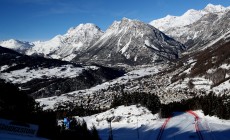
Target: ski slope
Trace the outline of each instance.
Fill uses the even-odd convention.
[[[202,111],[175,112],[171,118],[159,119],[158,114],[153,115],[148,109],[140,106],[133,105],[131,106],[120,106],[102,113],[82,118],[86,121],[89,128],[94,124],[99,131],[99,134],[102,140],[108,140],[109,134],[109,125],[106,119],[113,117],[112,124],[113,139],[116,140],[191,140],[229,140],[230,136],[230,120],[222,120],[215,117],[205,116]]]

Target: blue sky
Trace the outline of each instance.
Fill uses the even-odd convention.
[[[177,15],[181,15],[189,9],[202,9],[209,3],[215,4],[219,4],[225,6],[230,6],[230,0],[0,0],[0,40],[5,40],[13,38],[26,41],[45,40],[51,39],[53,37],[58,34],[64,34],[70,27],[74,27],[82,23],[93,23],[100,27],[102,30],[106,30],[113,22],[115,20],[120,20],[124,17],[141,20],[147,23],[155,19],[161,18],[169,14],[179,16]]]

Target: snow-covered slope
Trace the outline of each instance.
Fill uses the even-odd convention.
[[[224,13],[230,9],[230,7],[228,8],[226,8],[220,5],[215,5],[209,4],[202,10],[197,10],[191,9],[184,13],[183,15],[179,16],[175,16],[167,15],[166,17],[159,19],[151,21],[150,24],[164,32],[168,32],[166,31],[172,28],[184,27],[185,26],[190,25],[195,22],[199,20],[199,19],[205,15],[207,15],[211,13],[216,13],[220,15],[224,14]]]
[[[230,50],[230,30],[229,32],[218,38],[209,44],[208,43],[207,48],[200,49],[199,51],[200,52],[193,55],[187,59],[187,63],[184,63],[184,66],[181,67],[174,72],[173,76],[171,81],[174,81],[166,88],[169,89],[192,89],[201,90],[207,92],[214,91],[215,93],[224,94],[229,94],[230,88],[229,82],[230,76],[229,78],[230,66]]]
[[[150,25],[137,20],[133,20],[124,18],[120,21],[116,21],[109,27],[101,38],[91,47],[83,53],[79,55],[75,58],[75,61],[86,62],[102,63],[107,64],[116,64],[120,63],[131,64],[146,64],[164,60],[171,60],[176,59],[180,56],[180,52],[186,48],[182,44],[170,38],[155,28]]]
[[[4,79],[4,80],[14,84],[22,90],[28,94],[29,94],[35,98],[48,97],[56,95],[60,95],[69,92],[82,89],[86,89],[106,81],[111,80],[122,75],[125,72],[122,71],[100,66],[84,66],[64,61],[44,58],[40,57],[35,57],[23,55],[12,50],[6,48],[0,47],[0,79]]]
[[[157,139],[166,140],[172,140],[199,139],[198,133],[202,134],[202,138],[207,140],[214,139],[228,140],[230,133],[230,122],[225,120],[221,120],[215,117],[205,116],[202,111],[193,111],[199,118],[195,123],[195,116],[187,112],[175,112],[173,116],[167,122],[164,128],[161,127],[166,121],[166,119],[160,119],[157,114],[152,115],[149,110],[144,107],[133,105],[131,106],[121,106],[117,107],[102,113],[82,118],[76,117],[78,119],[84,119],[90,129],[94,124],[99,131],[99,135],[102,140],[107,140],[109,136],[109,125],[107,120],[112,118],[111,127],[112,125],[113,139],[116,140],[125,140],[129,139],[136,140],[159,140]],[[159,135],[162,131],[163,128],[163,132],[160,138]],[[196,128],[196,122],[199,126]]]
[[[56,36],[52,39],[48,41],[43,42],[37,41],[39,42],[33,42],[34,46],[25,53],[28,55],[37,54],[42,55],[46,57],[50,57],[53,58],[66,60],[70,61],[71,59],[75,57],[75,55],[81,51],[86,49],[96,41],[103,33],[96,25],[89,23],[85,24],[81,24],[78,26],[74,28],[70,28],[66,34],[62,35],[58,35]]]
[[[189,48],[190,48],[194,51],[199,48],[204,47],[213,40],[214,40],[224,34],[230,30],[230,24],[229,26],[230,18],[229,20],[230,12],[230,7],[224,7],[220,5],[215,5],[209,4],[202,10],[192,10],[194,9],[189,10],[184,14],[181,16],[168,16],[164,18],[153,21],[149,23],[157,28],[158,28],[165,33],[171,37],[183,43]]]
[[[152,21],[149,23],[160,30],[164,32],[165,31],[169,30],[169,29],[177,27],[181,27],[192,24],[193,23],[200,19],[200,18],[206,14],[208,13],[205,11],[199,11],[192,9],[189,10],[181,16],[175,16],[167,15],[166,17]]]
[[[23,53],[25,53],[25,51],[34,46],[34,44],[29,42],[22,41],[11,39],[10,40],[2,41],[0,41],[0,46],[15,50],[16,51]]]

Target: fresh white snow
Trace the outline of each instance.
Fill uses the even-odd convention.
[[[125,53],[127,49],[128,49],[132,39],[132,37],[130,37],[129,42],[120,50],[122,54]]]
[[[12,83],[25,83],[34,79],[49,78],[53,78],[51,77],[58,78],[64,78],[69,77],[69,78],[78,76],[82,71],[84,68],[76,67],[71,66],[73,65],[65,65],[61,67],[47,68],[45,68],[31,69],[27,67],[23,69],[13,71],[6,73],[7,72],[1,73],[1,78],[6,80]],[[1,70],[3,70],[7,67],[3,65],[3,69],[1,66]]]
[[[149,110],[144,107],[134,105],[130,106],[120,106],[116,108],[111,109],[105,112],[94,115],[81,118],[76,116],[77,119],[84,119],[90,129],[94,124],[99,131],[99,135],[102,140],[107,140],[109,135],[109,125],[107,121],[108,118],[112,118],[112,123],[111,123],[113,135],[114,140],[125,140],[129,139],[136,140],[157,140],[160,130],[162,126],[166,119],[160,119],[158,114],[152,114]],[[161,140],[174,140],[199,139],[198,135],[196,131],[195,124],[197,123],[201,134],[204,140],[218,139],[219,140],[228,140],[230,136],[230,120],[221,120],[213,116],[205,116],[202,111],[198,110],[199,111],[193,111],[200,117],[196,123],[195,121],[195,117],[191,114],[187,112],[175,112],[171,118],[166,125],[164,130],[162,134]]]
[[[29,42],[22,41],[11,39],[10,40],[2,41],[0,41],[0,46],[15,50],[22,51],[24,51],[34,46],[33,43],[29,43]]]
[[[61,59],[69,61],[73,59],[76,55],[76,51],[79,51],[87,49],[93,43],[100,37],[102,36],[103,32],[95,25],[91,23],[88,23],[84,24],[80,24],[79,26],[70,28],[65,35],[58,35],[51,39],[52,40],[44,41],[26,42],[10,39],[12,40],[0,41],[0,46],[1,46],[19,51],[23,51],[28,55],[36,54],[43,55],[46,57],[50,57],[56,59]]]
[[[175,16],[167,15],[166,17],[159,19],[151,21],[149,24],[157,28],[162,31],[166,31],[172,28],[183,27],[190,25],[195,22],[199,20],[199,19],[205,15],[209,14],[210,13],[215,13],[221,15],[230,9],[229,7],[224,7],[220,5],[217,5],[209,4],[202,10],[197,10],[191,9],[184,13],[183,15],[179,16]]]
[[[164,18],[158,19],[151,22],[150,21],[150,25],[152,25],[162,31],[165,31],[173,27],[181,27],[192,24],[193,23],[200,19],[203,15],[207,14],[207,12],[203,11],[197,11],[193,9],[191,9],[189,10],[181,16],[171,16],[169,15]]]

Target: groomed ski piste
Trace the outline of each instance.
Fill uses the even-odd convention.
[[[79,119],[84,119],[87,123],[90,129],[94,124],[99,132],[101,140],[108,140],[109,134],[110,133],[109,124],[107,121],[108,118],[112,118],[111,124],[112,128],[113,140],[191,140],[229,140],[230,136],[230,120],[221,120],[216,117],[212,116],[205,116],[201,110],[195,111],[179,112],[175,112],[171,117],[162,119],[156,114],[153,115],[149,110],[144,107],[133,105],[131,106],[120,106],[99,114],[94,115],[82,118],[76,117]]]

